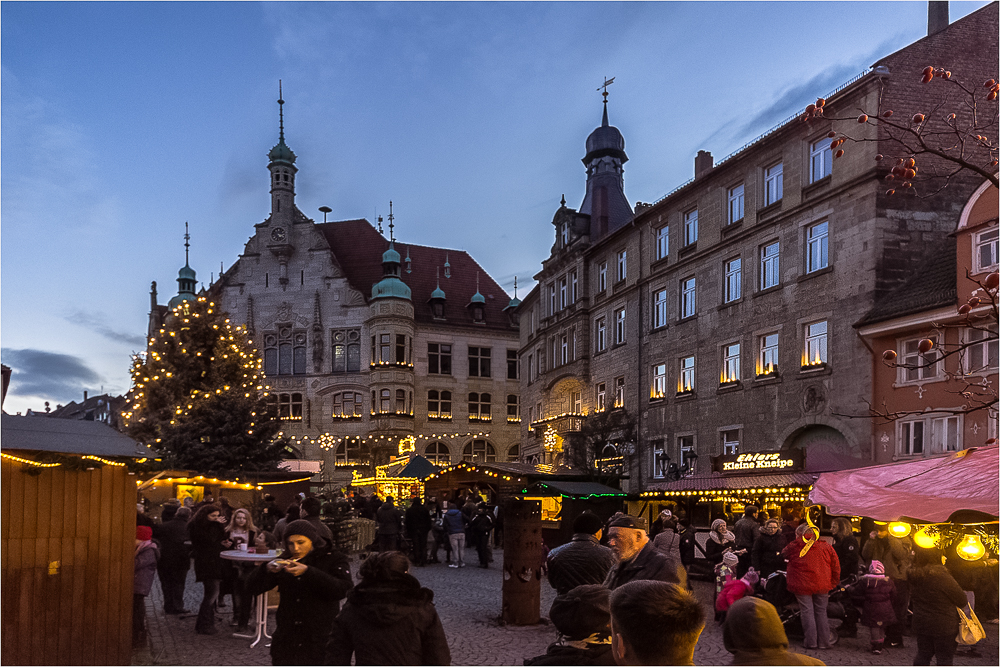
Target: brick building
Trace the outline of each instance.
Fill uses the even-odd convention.
[[[884,417],[875,421],[874,461],[881,463],[921,457],[983,445],[988,438],[997,438],[997,413],[996,406],[998,350],[996,315],[980,285],[998,267],[998,189],[986,182],[974,194],[960,216],[954,235],[921,264],[907,281],[877,301],[871,311],[857,324],[859,333],[874,352],[872,407]],[[958,312],[958,307],[975,296],[983,301],[965,317]],[[934,346],[924,353],[920,348],[920,340],[931,340]],[[894,359],[887,361],[881,355],[886,351],[896,352]]]
[[[400,243],[394,236],[394,219],[389,215],[389,240],[364,219],[316,223],[295,206],[296,156],[285,143],[282,124],[279,141],[269,154],[271,212],[254,230],[241,256],[208,290],[235,322],[247,326],[260,347],[273,408],[286,424],[282,432],[291,442],[290,457],[313,463],[299,470],[323,468],[322,481],[340,486],[349,481],[353,470],[387,462],[391,456],[412,451],[436,463],[517,460],[519,440],[519,391],[516,358],[518,335],[512,302],[500,286],[464,251]],[[169,304],[194,296],[194,271],[186,265],[179,274],[180,291]],[[154,282],[150,331],[157,331],[167,307],[157,305]]]
[[[900,151],[883,127],[856,123],[857,108],[891,108],[903,118],[934,108],[953,87],[920,84],[921,70],[928,64],[944,67],[973,86],[995,76],[997,45],[996,2],[951,25],[931,11],[928,36],[883,59],[826,97],[826,115],[808,123],[791,118],[717,164],[705,150],[695,158],[695,178],[652,204],[636,203],[634,216],[622,213],[624,148],[620,133],[605,122],[587,139],[587,193],[579,212],[562,205],[553,219],[557,241],[537,278],[538,284],[520,305],[524,455],[558,461],[565,436],[580,429],[587,414],[623,407],[637,422],[633,442],[612,442],[594,456],[623,461],[631,476],[631,492],[651,488],[682,470],[706,472],[709,455],[798,448],[816,456],[872,459],[875,441],[867,411],[873,379],[871,354],[852,327],[884,296],[907,279],[919,260],[946,241],[981,177],[962,172],[931,198],[888,196],[883,181],[889,166],[875,160],[875,154],[897,155]],[[844,156],[834,160],[830,131],[866,140],[850,143]],[[939,166],[921,156],[925,175]]]

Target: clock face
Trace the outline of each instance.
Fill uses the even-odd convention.
[[[286,238],[286,234],[284,228],[278,227],[272,230],[271,235],[272,240],[276,242],[283,242]]]

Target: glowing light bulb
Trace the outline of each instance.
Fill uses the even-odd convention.
[[[895,537],[900,538],[904,538],[910,534],[911,530],[911,525],[905,522],[897,521],[895,522],[890,522],[888,526],[888,532]]]
[[[936,532],[931,534],[929,527],[924,527],[915,533],[913,539],[915,545],[921,548],[929,549],[937,546],[939,540],[939,536]]]
[[[957,547],[957,553],[963,560],[972,561],[982,558],[986,551],[978,535],[972,534],[964,537]]]

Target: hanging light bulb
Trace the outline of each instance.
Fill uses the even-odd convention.
[[[893,536],[899,538],[905,538],[911,533],[911,527],[909,523],[898,521],[890,522],[888,526],[888,532]]]
[[[971,534],[964,537],[957,547],[957,553],[963,560],[972,561],[982,558],[986,551],[979,536],[975,534]]]
[[[925,526],[915,533],[913,539],[915,546],[926,549],[935,548],[938,544],[940,536],[936,531],[932,533],[929,526]]]

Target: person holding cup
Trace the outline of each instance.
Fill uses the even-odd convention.
[[[253,564],[230,561],[226,561],[227,570],[226,574],[233,602],[234,614],[232,624],[237,627],[237,633],[248,632],[252,601],[252,597],[246,591],[246,580],[253,568]],[[258,531],[248,510],[240,508],[234,511],[231,519],[226,528],[226,536],[230,543],[229,548],[247,551],[249,545],[254,543]]]
[[[295,520],[287,525],[283,535],[284,549],[281,557],[259,566],[248,577],[246,589],[250,595],[260,595],[277,586],[280,596],[271,648],[272,665],[310,665],[323,664],[326,645],[342,600],[353,586],[349,563],[345,555],[332,549],[320,535],[313,524],[305,520]]]

